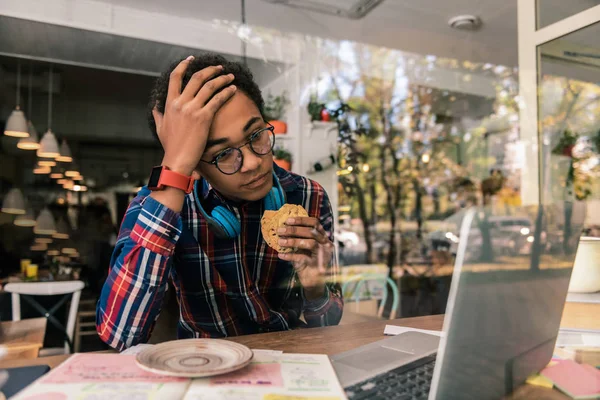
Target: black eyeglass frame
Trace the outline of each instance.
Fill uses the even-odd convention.
[[[252,133],[250,137],[246,142],[246,143],[239,147],[229,147],[218,154],[210,161],[199,160],[205,163],[213,165],[222,173],[226,175],[233,175],[238,172],[242,168],[244,161],[244,156],[241,150],[245,146],[249,145],[252,152],[258,156],[262,157],[272,152],[275,145],[275,137],[274,128],[271,124],[267,123],[267,126],[259,129]],[[218,163],[219,159],[225,156],[225,151],[238,151],[241,161],[238,169],[233,172],[225,172],[219,167]],[[272,139],[271,141],[272,145],[268,151],[264,153],[260,153],[256,151],[252,145],[253,140],[257,138],[259,134],[260,134],[266,131],[270,131]]]

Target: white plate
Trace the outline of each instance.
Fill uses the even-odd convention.
[[[253,357],[253,352],[246,346],[230,341],[215,339],[184,339],[161,343],[145,349],[136,355],[136,362],[141,368],[158,374],[181,377],[204,377],[218,375],[238,370],[248,365]]]

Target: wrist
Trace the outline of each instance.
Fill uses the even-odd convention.
[[[315,301],[320,299],[324,297],[326,292],[326,289],[324,284],[321,286],[307,288],[303,288],[304,292],[304,297],[305,297],[307,301]]]
[[[186,176],[191,176],[196,166],[191,166],[187,164],[175,161],[170,161],[165,157],[161,163],[162,166],[166,166],[170,170]]]

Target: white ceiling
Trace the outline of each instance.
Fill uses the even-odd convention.
[[[263,0],[246,0],[247,23],[288,32],[296,32],[324,38],[345,39],[422,54],[430,54],[445,57],[513,66],[517,66],[517,0],[386,0],[362,20],[351,20],[269,3]],[[182,17],[206,20],[221,19],[238,22],[241,18],[240,0],[179,0],[175,1],[153,0],[101,0],[112,4]],[[463,14],[475,14],[483,20],[483,27],[475,33],[451,29],[447,24],[449,18]],[[543,0],[554,2],[563,0]]]

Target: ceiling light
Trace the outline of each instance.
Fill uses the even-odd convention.
[[[56,166],[56,162],[52,160],[39,160],[38,162],[38,166],[41,167],[52,167]]]
[[[35,226],[36,221],[35,220],[34,214],[31,208],[27,207],[25,214],[18,215],[14,221],[14,225],[22,227],[31,227]]]
[[[28,128],[27,124],[27,120],[24,113],[20,109],[20,84],[21,74],[20,61],[18,64],[17,78],[16,101],[16,106],[10,115],[6,123],[5,128],[4,135],[14,137],[25,138],[29,136]]]
[[[51,172],[51,168],[49,167],[36,167],[35,169],[34,167],[33,173],[39,175],[50,174]]]
[[[65,178],[61,179],[58,179],[56,183],[60,185],[63,185],[70,181],[69,179],[64,179]]]
[[[464,30],[475,31],[479,29],[482,25],[482,21],[479,17],[472,15],[459,15],[448,20],[449,26],[455,29]]]
[[[49,70],[48,99],[48,130],[43,136],[40,142],[40,148],[37,152],[38,157],[47,158],[57,158],[60,154],[58,143],[56,138],[51,129],[52,123],[52,104],[53,82],[53,71],[51,65]]]
[[[70,180],[67,181],[67,182],[63,184],[63,188],[69,190],[73,189],[74,185],[74,182]]]
[[[22,192],[17,188],[13,188],[8,192],[3,201],[1,211],[8,214],[13,214],[18,215],[26,213],[25,205],[25,201]]]
[[[58,145],[56,137],[51,130],[48,130],[43,136],[40,142],[40,147],[37,151],[37,156],[43,158],[57,158],[60,154]]]
[[[65,176],[72,178],[74,177],[78,177],[81,175],[77,167],[74,162],[70,167],[66,169],[65,174]]]
[[[56,172],[50,174],[50,178],[60,180],[64,178],[64,175],[62,173]]]
[[[54,218],[52,214],[48,208],[44,208],[41,212],[36,221],[36,225],[34,228],[34,233],[42,235],[51,235],[56,233],[56,228]]]
[[[4,135],[8,136],[21,138],[25,138],[29,136],[26,118],[24,112],[17,108],[13,110],[6,123]]]
[[[42,252],[47,250],[48,248],[49,247],[45,244],[35,244],[30,247],[30,249],[31,251]]]
[[[57,161],[62,162],[72,162],[73,160],[70,148],[66,141],[67,140],[63,140],[60,147],[60,154],[56,159]]]
[[[48,250],[47,253],[48,256],[58,256],[60,255],[60,251],[55,249],[51,249],[53,250]]]
[[[28,121],[28,130],[29,136],[25,138],[21,138],[17,144],[17,148],[24,150],[37,150],[40,148],[40,144],[38,142],[38,135],[36,130],[31,121]]]
[[[325,0],[305,0],[301,1],[279,0],[264,0],[270,3],[285,5],[291,7],[308,10],[319,13],[323,13],[353,19],[358,19],[362,18],[366,15],[382,2],[384,0],[370,0],[336,1],[336,2]]]
[[[38,244],[51,244],[53,241],[53,239],[49,237],[36,237],[34,241]]]
[[[69,239],[69,227],[65,221],[64,219],[60,219],[57,224],[56,227],[56,231],[57,232],[52,235],[53,238],[58,239],[64,240]]]

